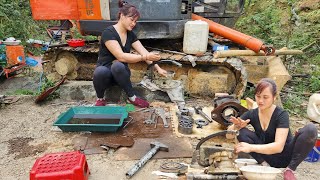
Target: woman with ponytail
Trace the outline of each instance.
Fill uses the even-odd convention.
[[[289,116],[288,112],[280,107],[275,105],[274,102],[276,100],[277,88],[276,84],[272,79],[264,78],[257,85],[255,92],[255,98],[258,105],[257,109],[252,109],[237,118],[231,116],[230,120],[233,124],[227,130],[239,130],[240,134],[236,138],[241,142],[236,145],[235,150],[237,153],[241,152],[248,153],[260,164],[280,168],[285,168],[283,176],[285,180],[296,180],[294,172],[298,166],[307,156],[315,144],[317,137],[317,129],[315,125],[311,123],[307,124],[292,136],[289,125]],[[249,124],[253,125],[254,131],[249,130],[246,126]],[[234,138],[234,135],[227,135],[227,138]]]
[[[137,97],[133,89],[130,79],[131,73],[127,63],[135,63],[143,61],[150,65],[153,61],[157,61],[161,58],[159,54],[149,53],[140,42],[132,31],[135,26],[140,14],[136,7],[121,0],[119,0],[119,7],[118,22],[114,25],[107,27],[103,32],[101,36],[97,66],[94,72],[93,83],[98,98],[95,104],[97,106],[106,106],[106,101],[104,95],[105,90],[116,84],[120,86],[126,93],[130,102],[135,105],[141,107],[148,107],[149,103],[145,100]],[[160,75],[166,76],[167,72],[158,65],[156,64],[154,67]],[[140,55],[130,53],[131,48],[135,49]]]

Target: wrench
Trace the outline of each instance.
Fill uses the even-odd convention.
[[[157,115],[155,111],[153,111],[150,116],[150,117],[143,122],[146,124],[154,124],[155,122],[156,117]]]
[[[161,118],[163,121],[164,127],[167,128],[169,127],[166,117],[165,112],[163,108],[157,108],[156,110],[156,114],[161,117]]]

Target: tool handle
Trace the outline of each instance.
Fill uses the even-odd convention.
[[[152,158],[154,154],[156,154],[159,148],[160,147],[155,146],[136,163],[126,174],[126,176],[130,178],[131,177],[145,164],[148,160]]]

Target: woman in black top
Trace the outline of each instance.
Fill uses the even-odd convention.
[[[129,4],[119,0],[119,6],[120,8],[118,18],[118,23],[105,29],[102,33],[99,50],[99,56],[96,69],[94,73],[93,82],[98,98],[95,105],[98,106],[105,106],[106,102],[104,98],[104,94],[105,90],[115,84],[119,85],[125,91],[128,96],[128,100],[133,104],[140,107],[148,107],[149,103],[135,95],[130,79],[131,73],[127,63],[134,63],[144,61],[148,64],[150,64],[154,61],[160,60],[160,55],[148,52],[143,46],[132,31],[135,26],[140,14],[135,6]],[[166,71],[161,68],[157,64],[154,66],[160,75],[166,76]],[[132,47],[140,54],[138,55],[129,53]]]
[[[255,90],[255,97],[258,108],[252,109],[245,113],[239,118],[232,117],[230,121],[234,123],[227,130],[240,130],[239,136],[237,137],[240,143],[237,145],[235,149],[237,153],[242,152],[249,153],[259,164],[272,166],[278,168],[287,168],[284,172],[284,179],[289,180],[295,179],[293,171],[295,171],[297,167],[307,156],[315,144],[317,137],[317,128],[311,122],[297,132],[295,136],[292,137],[289,126],[289,117],[288,112],[273,104],[275,100],[277,91],[275,82],[271,79],[265,78],[259,82]],[[251,124],[256,132],[251,131],[246,128],[247,124]],[[227,138],[232,138],[232,135],[228,135]]]

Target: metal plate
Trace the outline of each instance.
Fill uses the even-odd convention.
[[[165,137],[153,139],[136,139],[134,144],[133,147],[129,148],[121,148],[115,152],[114,159],[115,160],[137,160],[141,158],[151,149],[150,144],[150,143],[154,141],[158,141],[164,144],[169,147],[169,152],[164,152],[160,151],[152,157],[152,159],[156,159],[177,158],[191,158],[193,153],[192,145],[190,143],[187,138],[177,138],[171,135]]]

